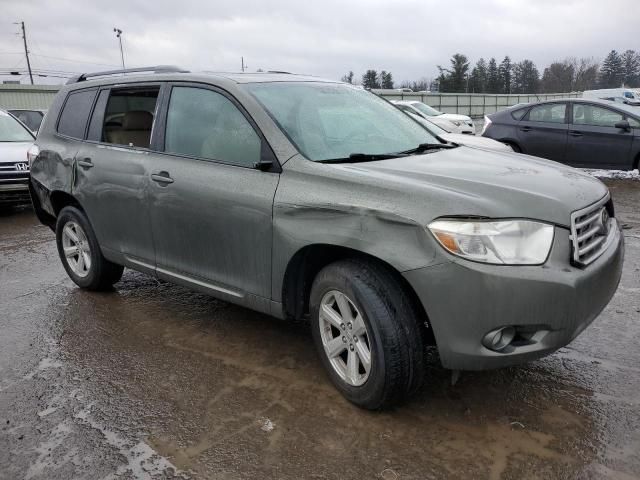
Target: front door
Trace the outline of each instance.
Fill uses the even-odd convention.
[[[569,132],[567,152],[567,162],[576,166],[588,168],[614,168],[625,169],[630,167],[631,163],[630,154],[633,138],[633,131],[615,128],[616,124],[624,120],[624,115],[618,112],[608,108],[591,104],[574,103],[572,109],[571,123],[569,127]]]
[[[568,126],[566,122],[567,103],[547,103],[534,106],[518,124],[517,136],[523,153],[562,162],[565,158]]]
[[[211,87],[176,83],[165,98],[161,123],[164,139],[157,149],[165,152],[151,155],[150,208],[158,275],[173,281],[202,287],[224,298],[243,297],[247,294],[270,298],[271,276],[272,205],[280,174],[255,168],[269,147],[238,103],[223,92]]]

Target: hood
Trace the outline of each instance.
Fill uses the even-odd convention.
[[[444,113],[444,114],[436,116],[437,117],[430,117],[433,118],[438,118],[450,120],[461,121],[471,121],[471,117],[464,115],[454,114]]]
[[[576,169],[554,162],[521,154],[458,147],[422,155],[416,155],[381,161],[334,165],[332,166],[360,176],[357,183],[364,183],[398,192],[402,196],[410,196],[417,207],[426,203],[424,210],[434,218],[447,215],[476,216],[499,218],[529,218],[565,226],[570,226],[570,214],[597,201],[607,194],[608,189],[602,182]]]
[[[0,142],[0,163],[28,163],[27,152],[33,142]]]
[[[513,151],[511,147],[500,142],[489,138],[465,134],[448,133],[444,134],[440,134],[439,136],[448,142],[466,146],[500,151],[511,152]]]

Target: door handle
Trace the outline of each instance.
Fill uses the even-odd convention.
[[[570,131],[569,134],[570,135],[575,137],[579,137],[583,136],[582,132],[576,131]]]
[[[77,162],[78,165],[86,169],[91,168],[94,166],[94,165],[89,157],[85,157]]]
[[[170,176],[168,172],[164,171],[162,171],[151,174],[151,180],[152,180],[160,184],[164,184],[165,185],[173,183],[174,181]]]
[[[519,129],[523,132],[529,132],[531,129],[531,127],[528,127],[524,126],[526,127],[522,127]]]

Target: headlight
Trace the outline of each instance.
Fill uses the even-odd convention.
[[[458,121],[451,120],[451,124],[452,122],[455,126],[459,126],[462,125],[462,122]]]
[[[544,223],[526,220],[467,221],[469,220],[437,220],[428,225],[429,229],[444,248],[451,253],[464,258],[475,261],[494,264],[528,265],[541,264],[546,260],[552,245],[554,233],[554,226]]]

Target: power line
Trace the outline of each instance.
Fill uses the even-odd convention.
[[[40,57],[73,63],[82,64],[94,65],[99,66],[118,67],[119,65],[112,64],[108,64],[93,62],[78,60],[71,59],[67,58],[45,55],[32,53],[32,56]]]

